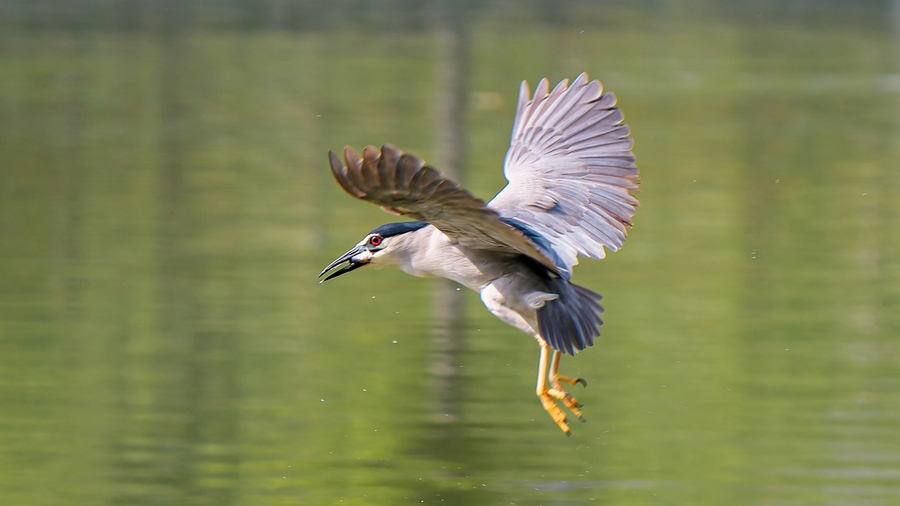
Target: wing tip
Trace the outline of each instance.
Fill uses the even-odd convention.
[[[346,145],[343,151],[344,162],[345,162],[347,168],[351,168],[358,169],[361,165],[361,160],[359,154],[352,146]]]
[[[344,191],[353,196],[362,199],[366,194],[352,182],[349,168],[350,162],[345,165],[334,151],[329,150],[329,162],[333,176]],[[355,152],[351,147],[347,146],[344,151],[345,162],[352,161]]]
[[[392,159],[399,159],[403,153],[397,148],[391,144],[386,143],[381,146],[381,157],[388,157]]]
[[[376,160],[380,155],[380,150],[372,145],[368,145],[363,148],[362,159],[363,157],[363,163],[370,162]]]
[[[549,82],[548,78],[544,77],[538,83],[536,87],[532,100],[534,102],[544,99],[548,95],[550,90],[549,86]]]
[[[340,171],[344,168],[344,166],[337,154],[330,149],[328,153],[329,157],[329,163],[331,167],[333,173]]]

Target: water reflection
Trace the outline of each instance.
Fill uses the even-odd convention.
[[[896,503],[900,494],[898,327],[898,217],[896,37],[861,10],[844,11],[841,25],[826,11],[776,24],[724,12],[689,20],[675,12],[617,10],[614,25],[596,22],[608,15],[574,1],[563,18],[546,24],[529,8],[480,9],[454,54],[447,33],[420,29],[276,31],[230,29],[196,29],[207,11],[173,16],[167,30],[37,29],[13,9],[0,40],[0,493],[9,504],[196,503],[404,504],[408,503],[493,504],[626,503],[735,504]],[[590,421],[561,438],[531,393],[537,351],[530,339],[496,321],[473,294],[394,272],[373,270],[320,287],[314,282],[318,267],[387,217],[343,195],[329,175],[324,153],[346,145],[392,143],[447,168],[457,165],[467,186],[486,198],[503,186],[502,164],[519,80],[573,76],[586,69],[617,93],[634,133],[644,184],[636,226],[623,252],[577,266],[577,281],[605,294],[606,324],[597,347],[563,364],[565,372],[588,378],[591,387],[578,393]],[[295,7],[289,2],[267,22],[290,28]]]

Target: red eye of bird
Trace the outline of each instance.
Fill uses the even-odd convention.
[[[371,245],[375,246],[379,246],[382,242],[382,238],[379,236],[372,236],[369,241]]]

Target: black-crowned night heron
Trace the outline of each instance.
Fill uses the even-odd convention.
[[[522,83],[509,147],[503,166],[508,185],[487,204],[415,157],[385,144],[380,151],[371,146],[364,148],[362,159],[350,146],[344,149],[344,163],[330,151],[330,168],[341,187],[354,197],[380,205],[386,211],[420,220],[382,225],[371,231],[353,248],[329,264],[319,276],[347,263],[321,281],[325,281],[367,265],[395,266],[414,276],[438,276],[448,278],[480,293],[484,306],[502,321],[535,337],[541,349],[536,390],[545,410],[566,434],[570,434],[567,418],[555,401],[559,401],[583,421],[580,403],[560,385],[586,382],[558,374],[561,353],[573,355],[591,344],[600,333],[601,295],[570,282],[572,267],[578,263],[577,254],[598,259],[605,257],[604,247],[614,251],[622,247],[638,202],[629,192],[639,185],[629,131],[612,93],[604,93],[601,83],[582,74],[569,87],[567,79],[550,91],[548,80],[542,79],[530,99],[528,84]]]

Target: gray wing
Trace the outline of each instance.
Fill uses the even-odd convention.
[[[604,93],[600,81],[589,81],[586,73],[581,75],[570,85],[566,79],[549,92],[548,80],[542,79],[530,100],[527,82],[522,83],[510,145],[504,164],[504,173],[509,183],[488,205],[505,217],[522,223],[548,240],[568,269],[577,264],[577,254],[599,259],[605,256],[604,247],[617,251],[623,244],[638,202],[629,192],[639,185],[629,131],[612,93]]]
[[[411,154],[401,152],[392,146],[384,145],[380,152],[373,146],[365,147],[362,158],[349,146],[344,149],[344,164],[334,152],[329,152],[332,173],[342,188],[356,198],[377,204],[389,213],[404,215],[432,224],[457,243],[467,247],[508,253],[512,255],[524,254],[538,261],[556,274],[562,274],[554,261],[529,239],[523,231],[502,220],[499,214],[469,192]]]

